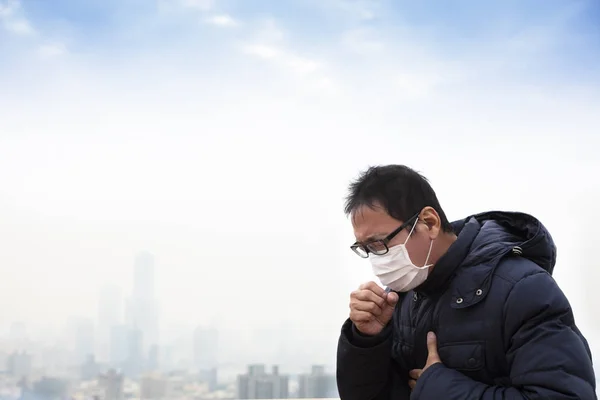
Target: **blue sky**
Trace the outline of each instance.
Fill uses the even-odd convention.
[[[277,1],[201,0],[0,0],[0,221],[0,266],[19,266],[3,279],[3,294],[20,293],[34,299],[17,311],[0,303],[0,316],[50,322],[95,308],[95,288],[102,281],[118,281],[127,289],[132,254],[146,248],[169,266],[159,281],[165,309],[172,323],[186,322],[190,314],[177,310],[224,296],[223,287],[269,286],[247,302],[250,308],[288,295],[285,290],[329,293],[325,306],[318,297],[285,304],[295,323],[336,332],[346,312],[347,294],[371,274],[346,248],[354,239],[341,209],[347,182],[367,165],[392,162],[412,165],[431,179],[451,219],[494,208],[529,211],[546,222],[561,247],[556,275],[576,308],[597,310],[596,299],[586,299],[581,287],[594,280],[580,241],[598,243],[595,230],[580,240],[581,226],[597,219],[600,99],[600,6],[596,0],[476,1],[306,0]],[[247,238],[277,238],[270,254],[254,254]],[[41,296],[53,304],[54,314],[39,314]],[[584,203],[586,217],[572,217],[573,205]],[[323,316],[302,316],[307,307],[323,308]],[[271,324],[270,315],[254,317],[247,324]],[[214,317],[205,310],[192,310],[198,319]],[[216,313],[236,304],[225,298]],[[230,253],[232,241],[246,253]],[[197,291],[198,281],[207,282],[205,291]],[[582,310],[588,330],[594,323]],[[199,266],[218,265],[207,274]],[[77,302],[56,292],[79,296]],[[29,281],[32,275],[44,277],[38,283]],[[570,263],[581,266],[573,274]]]
[[[596,1],[552,0],[487,2],[469,1],[441,2],[437,1],[341,0],[295,0],[280,2],[263,0],[250,2],[226,0],[84,1],[68,0],[47,1],[41,0],[3,0],[4,8],[14,10],[3,18],[5,29],[0,37],[5,44],[32,44],[19,36],[19,26],[27,25],[36,32],[39,41],[52,41],[76,57],[81,54],[98,53],[106,57],[132,57],[145,50],[168,52],[172,46],[189,50],[202,43],[210,51],[246,37],[264,20],[273,20],[289,37],[290,43],[304,53],[324,55],[339,48],[339,40],[350,31],[360,30],[389,46],[389,53],[401,52],[403,40],[409,39],[428,50],[451,59],[461,60],[488,55],[502,59],[523,55],[524,61],[519,65],[512,65],[518,76],[570,79],[577,81],[597,81],[599,74],[597,63],[600,53],[599,5]],[[222,28],[230,21],[236,21],[240,26],[227,32],[218,29],[220,19]],[[216,18],[212,25],[201,21]],[[216,51],[214,55],[227,56]]]

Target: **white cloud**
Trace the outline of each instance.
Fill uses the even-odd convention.
[[[378,0],[315,0],[311,3],[315,6],[335,13],[338,17],[342,14],[358,21],[369,21],[374,19],[381,15],[381,2]]]
[[[166,14],[170,13],[179,14],[182,10],[186,11],[192,10],[203,13],[211,11],[215,8],[216,4],[216,0],[156,0],[157,8],[160,13]]]
[[[247,54],[254,55],[264,59],[272,60],[276,59],[281,56],[281,52],[275,48],[265,45],[248,45],[244,47],[244,52]]]
[[[203,11],[208,11],[214,8],[215,4],[215,0],[180,0],[182,5],[185,7],[190,8],[197,9]]]
[[[381,52],[385,49],[385,43],[380,39],[376,38],[374,32],[365,28],[359,28],[347,31],[342,36],[342,45],[350,51],[363,55],[368,55]]]
[[[309,58],[303,57],[286,50],[263,44],[257,44],[253,45],[247,45],[243,47],[243,53],[254,56],[262,59],[270,61],[277,65],[286,69],[295,74],[302,75],[310,74],[318,71],[320,66],[318,61]]]
[[[5,22],[5,28],[9,31],[16,34],[21,35],[34,35],[35,31],[28,21],[24,19],[17,19]]]
[[[0,18],[4,18],[9,16],[13,14],[15,10],[15,9],[19,7],[19,2],[16,0],[5,0],[7,1],[0,2]]]
[[[258,42],[273,44],[281,44],[285,42],[287,38],[286,33],[277,23],[273,18],[268,18],[263,20],[256,26],[252,32],[250,32],[253,41]]]
[[[327,76],[324,63],[316,58],[304,56],[297,51],[287,38],[286,32],[278,26],[274,20],[268,19],[259,25],[241,47],[243,54],[259,58],[272,64],[273,66],[281,68],[296,77],[302,78],[304,83],[308,83],[306,79],[310,80],[309,86],[320,88],[317,90],[324,90],[324,87],[333,88],[332,80]]]
[[[35,31],[28,20],[22,15],[21,5],[18,0],[8,0],[0,3],[0,25],[9,32],[18,35],[31,35],[35,34]]]
[[[221,15],[216,15],[206,18],[206,22],[213,25],[217,26],[226,27],[235,27],[239,25],[239,23],[234,19],[230,16],[226,14],[219,14]]]
[[[434,75],[430,75],[419,73],[400,73],[392,82],[399,90],[402,97],[406,99],[425,99],[431,96],[438,85],[442,82],[441,77]]]
[[[43,57],[55,57],[63,55],[67,53],[67,50],[64,44],[60,43],[51,43],[42,45],[38,49],[38,54]]]

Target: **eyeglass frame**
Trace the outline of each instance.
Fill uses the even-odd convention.
[[[389,251],[388,243],[403,230],[408,227],[418,219],[420,212],[419,212],[407,220],[399,227],[393,231],[384,238],[370,241],[368,244],[364,244],[357,242],[350,246],[350,249],[361,258],[365,259],[369,258],[369,254],[372,254],[380,256],[387,254]],[[370,245],[374,243],[380,243],[385,247],[385,251],[376,253],[368,249],[369,244]],[[365,252],[365,256],[362,255],[358,250],[359,248]]]

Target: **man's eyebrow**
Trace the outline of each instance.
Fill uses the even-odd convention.
[[[374,233],[376,234],[372,234],[365,238],[364,242],[367,243],[372,241],[384,239],[390,233]]]

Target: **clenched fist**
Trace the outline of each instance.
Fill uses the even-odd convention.
[[[395,306],[399,299],[397,294],[393,292],[385,293],[386,292],[373,281],[360,285],[359,289],[351,293],[350,300],[350,318],[358,331],[365,335],[373,336],[379,334],[392,318]]]

